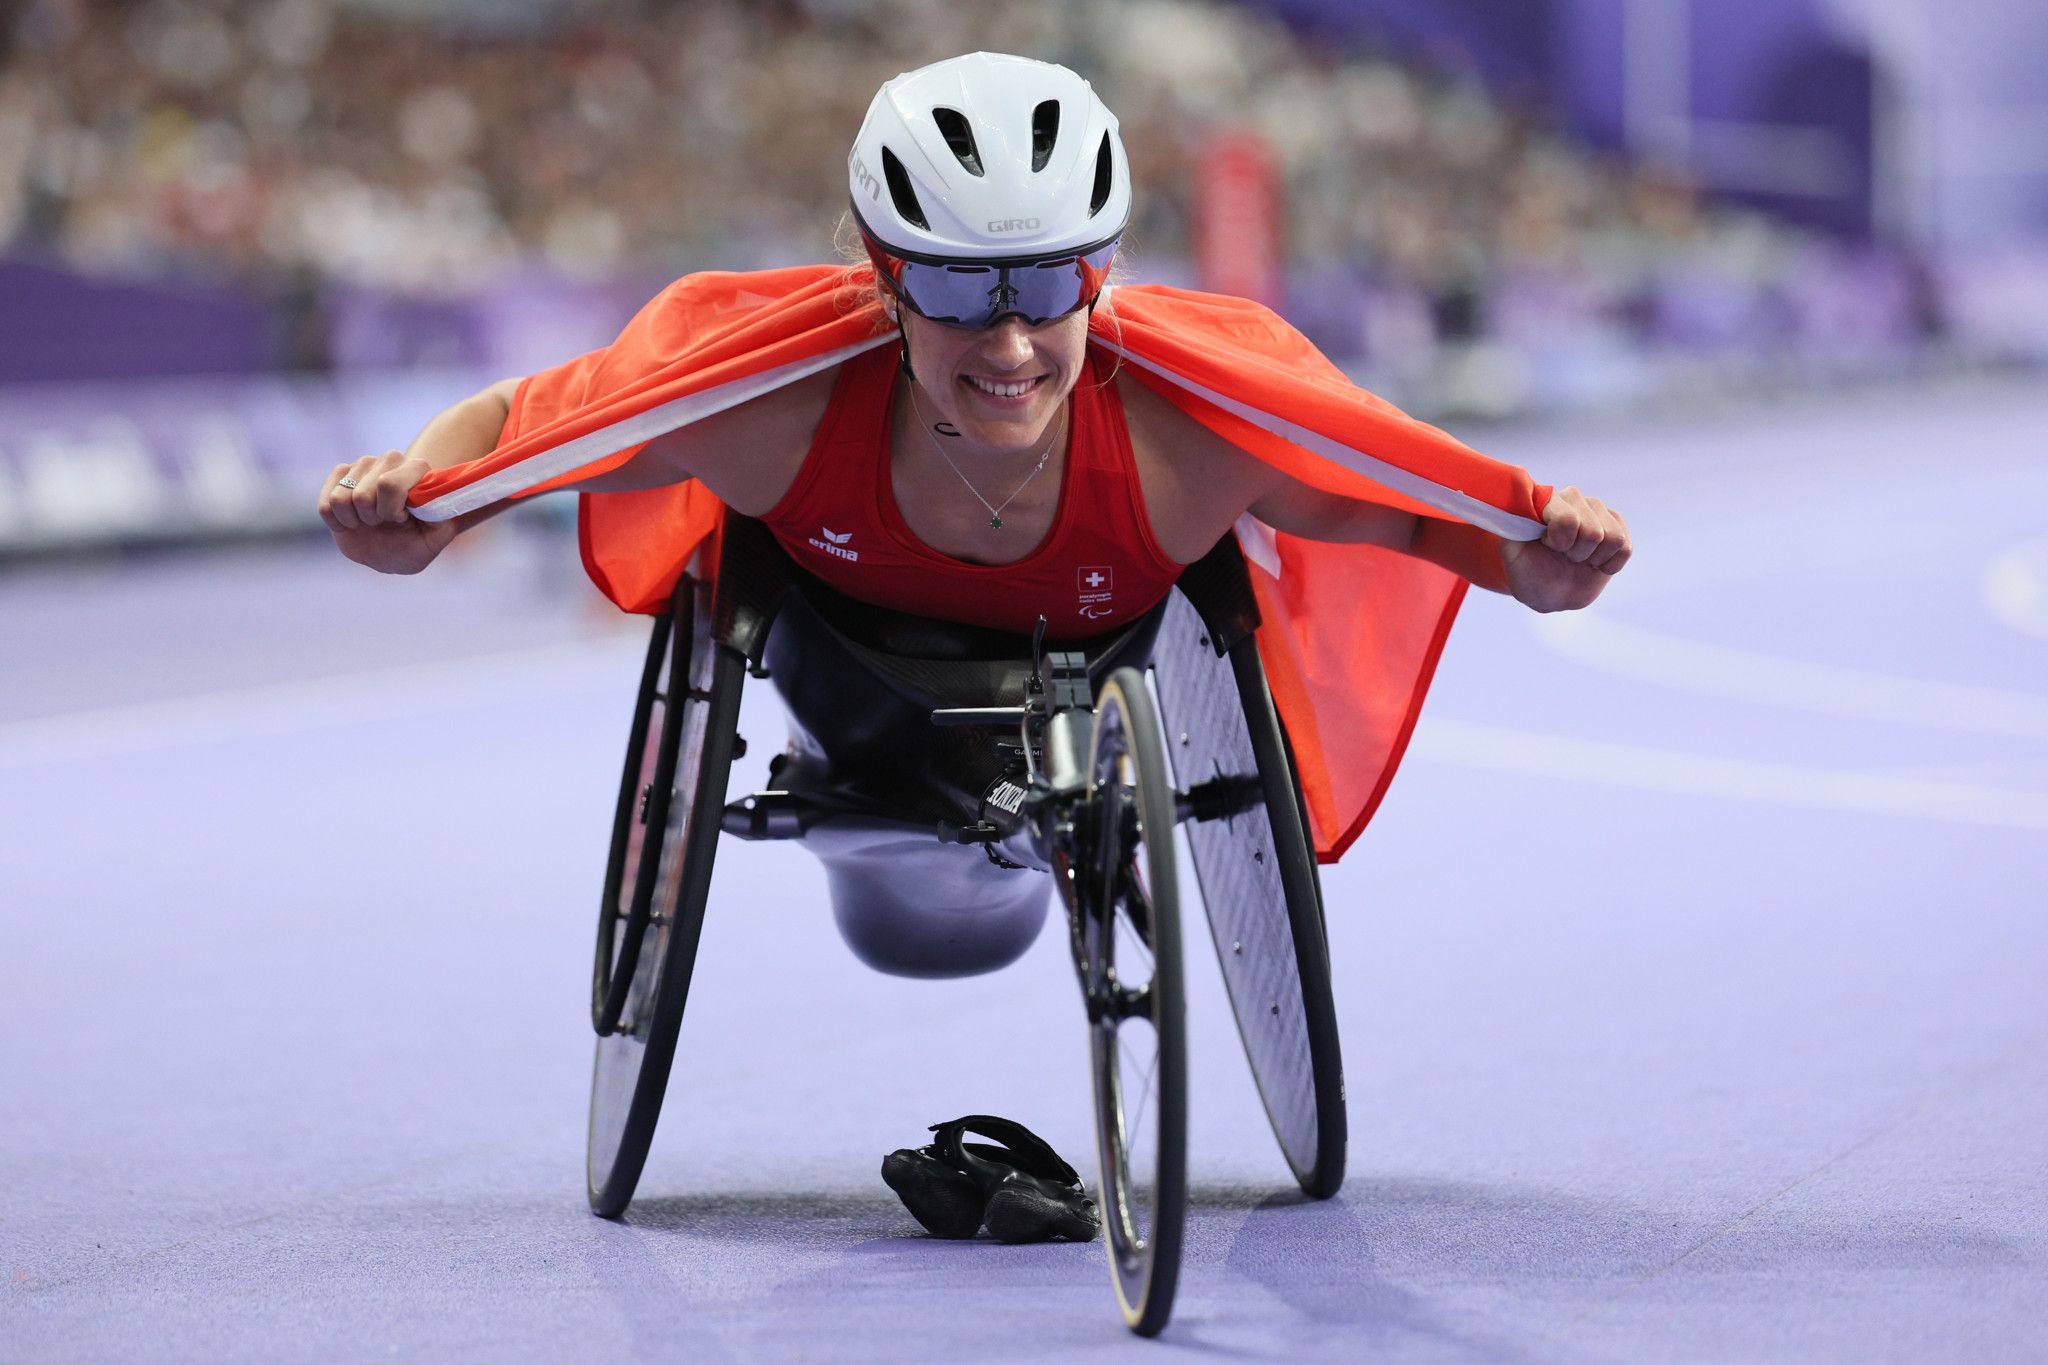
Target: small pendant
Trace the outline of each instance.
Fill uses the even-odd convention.
[[[1003,523],[1000,516],[992,516],[989,524],[992,529],[1001,529]]]

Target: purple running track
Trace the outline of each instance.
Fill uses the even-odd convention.
[[[1510,1362],[2036,1361],[2048,1356],[2048,1166],[2048,530],[2048,399],[2037,386],[1988,382],[1489,434],[1480,443],[1624,508],[1641,558],[1592,614],[1539,619],[1499,599],[1474,600],[1452,641],[1412,756],[1371,833],[1325,880],[1350,1097],[1350,1178],[1337,1200],[1302,1202],[1264,1125],[1199,920],[1190,918],[1193,1209],[1178,1309],[1162,1343],[1131,1340],[1117,1321],[1099,1246],[955,1244],[925,1238],[877,1178],[878,1159],[937,1120],[976,1110],[1020,1117],[1088,1167],[1084,1034],[1060,933],[997,976],[933,984],[864,971],[835,939],[816,866],[798,849],[725,842],[669,1104],[637,1201],[622,1224],[592,1219],[581,1198],[588,938],[641,632],[594,609],[566,546],[499,532],[417,580],[376,580],[313,546],[0,577],[0,1358],[15,1361],[1010,1359],[1128,1355]],[[752,687],[738,783],[756,785],[781,727],[769,689]]]

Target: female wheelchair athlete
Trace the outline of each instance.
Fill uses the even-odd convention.
[[[592,990],[597,1044],[589,1125],[588,1196],[596,1214],[616,1218],[631,1202],[658,1118],[685,1008],[719,836],[807,840],[825,863],[842,929],[858,955],[885,970],[920,976],[988,970],[1020,955],[1037,933],[1049,882],[1064,909],[1090,1037],[1098,1168],[1097,1192],[1114,1286],[1126,1324],[1147,1336],[1166,1325],[1177,1281],[1186,1195],[1186,1068],[1175,840],[1184,831],[1242,1041],[1280,1148],[1301,1188],[1322,1199],[1342,1184],[1346,1137],[1342,1074],[1318,879],[1293,760],[1253,643],[1258,614],[1236,541],[1228,536],[1147,617],[1107,637],[1054,649],[1013,635],[905,616],[841,598],[792,564],[760,524],[731,513],[678,581],[668,614],[655,620],[631,726],[600,910]],[[771,765],[772,789],[726,804],[741,689],[749,672],[774,679],[792,714],[792,749]],[[984,911],[969,944],[948,941],[940,921],[903,923],[902,884],[932,896],[972,894]]]

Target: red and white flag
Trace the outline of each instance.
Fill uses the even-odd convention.
[[[433,521],[573,484],[624,465],[646,441],[898,339],[876,305],[866,267],[812,266],[753,273],[700,273],[678,280],[645,307],[610,346],[524,380],[493,454],[430,474],[410,495],[414,515]],[[1090,319],[1090,342],[1123,357],[1142,381],[1242,449],[1316,488],[1408,511],[1473,524],[1512,540],[1537,539],[1550,489],[1357,387],[1276,313],[1245,299],[1152,286],[1121,286],[1105,294]],[[1398,765],[1467,583],[1445,568],[1377,546],[1321,544],[1276,532],[1246,517],[1237,527],[1264,619],[1257,638],[1278,707],[1293,739],[1319,857],[1334,862],[1364,828]],[[717,528],[723,505],[693,481],[649,490],[581,496],[580,538],[585,567],[607,596],[626,611],[659,613],[694,549]]]

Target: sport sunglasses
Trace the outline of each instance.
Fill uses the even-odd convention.
[[[884,245],[863,229],[863,240],[879,277],[886,278],[905,305],[933,322],[966,329],[986,328],[1005,315],[1016,314],[1034,326],[1064,316],[1090,304],[1101,291],[1122,234],[1080,251],[1043,256],[967,261],[900,252]]]

